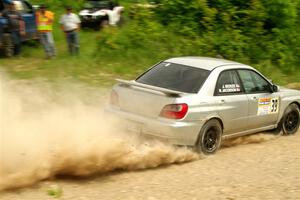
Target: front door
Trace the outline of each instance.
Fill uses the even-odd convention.
[[[277,93],[272,93],[271,84],[266,80],[259,74],[252,70],[242,69],[237,71],[239,75],[243,85],[249,101],[249,121],[251,129],[264,127],[276,124],[278,117],[280,101],[281,99]]]

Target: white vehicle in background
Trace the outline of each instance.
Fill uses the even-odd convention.
[[[88,27],[93,28],[97,30],[101,28],[106,25],[117,26],[120,22],[122,13],[124,9],[124,7],[118,5],[115,1],[109,0],[87,0],[84,4],[83,8],[79,13],[79,14],[81,21],[81,26],[84,27]]]
[[[121,80],[113,87],[111,94],[111,103],[108,110],[122,119],[133,131],[148,137],[153,137],[168,141],[177,145],[193,146],[205,154],[211,154],[217,151],[223,139],[241,136],[269,130],[280,131],[285,135],[295,134],[299,128],[300,120],[300,91],[278,87],[272,83],[260,73],[250,66],[235,62],[226,60],[201,57],[180,57],[166,60],[159,63],[145,72],[133,81]]]

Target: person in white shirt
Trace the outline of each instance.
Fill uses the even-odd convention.
[[[61,27],[64,32],[65,33],[69,51],[71,55],[78,55],[79,53],[79,42],[78,33],[80,29],[80,24],[81,22],[79,18],[76,14],[72,12],[72,8],[69,6],[67,6],[66,9],[66,14],[62,15],[60,19],[60,21]]]

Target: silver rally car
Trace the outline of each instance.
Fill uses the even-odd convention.
[[[213,154],[220,146],[222,139],[246,135],[269,130],[287,135],[296,133],[300,122],[299,112],[300,106],[300,91],[282,88],[273,84],[259,72],[250,66],[227,60],[202,57],[181,57],[165,60],[155,65],[141,75],[135,80],[116,80],[119,82],[112,88],[109,111],[124,120],[131,130],[145,136],[166,140],[177,145],[194,146],[196,150],[205,154]]]

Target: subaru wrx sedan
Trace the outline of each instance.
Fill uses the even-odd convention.
[[[300,105],[300,91],[282,88],[275,85],[252,67],[239,63],[227,60],[201,57],[180,57],[166,60],[155,65],[134,80],[116,80],[119,82],[112,88],[110,105],[108,110],[121,118],[136,132],[145,136],[162,139],[177,145],[194,146],[196,150],[205,154],[211,154],[217,151],[223,139],[241,136],[269,130],[281,131],[284,135],[296,134],[300,121],[299,113]]]

